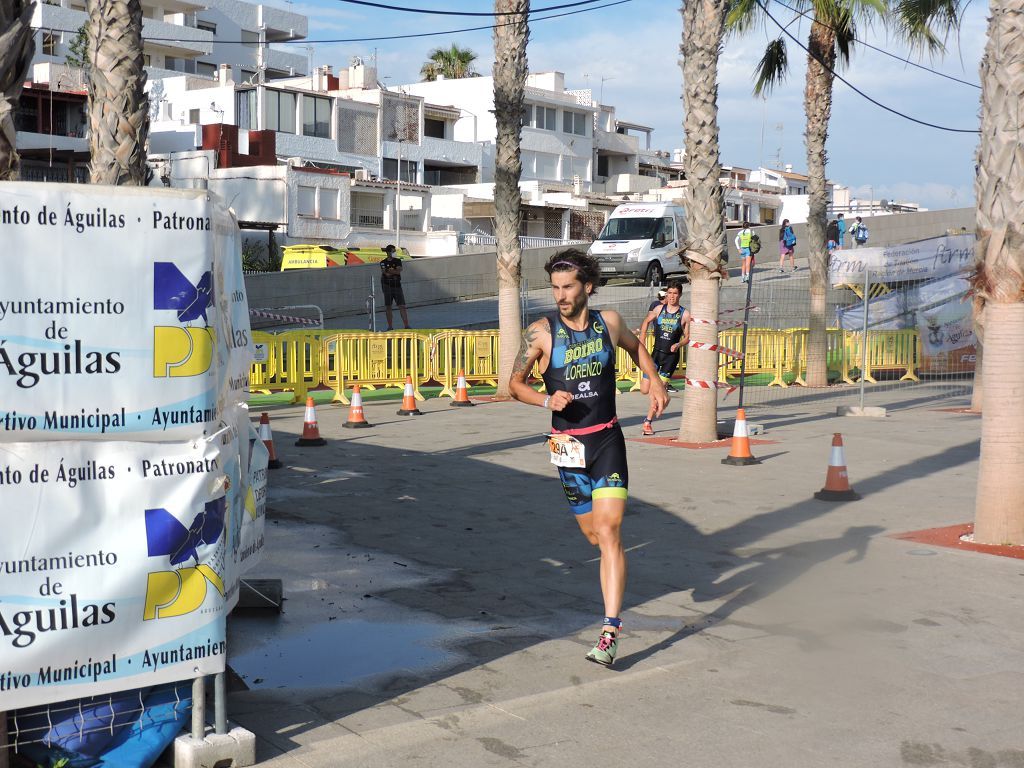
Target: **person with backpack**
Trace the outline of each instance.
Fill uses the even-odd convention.
[[[850,231],[854,241],[854,246],[855,248],[865,244],[867,242],[869,235],[868,227],[863,222],[862,217],[857,216],[854,224]]]
[[[838,246],[839,231],[837,219],[833,219],[828,224],[826,228],[826,246],[830,256],[835,251]]]
[[[750,273],[754,254],[759,250],[760,242],[756,235],[751,231],[749,221],[744,221],[742,229],[737,234],[734,241],[737,249],[742,260],[741,265],[741,282],[748,282],[750,278]]]
[[[795,272],[797,268],[795,264],[795,247],[797,239],[788,219],[784,219],[779,232],[779,246],[780,258],[778,272],[784,272],[784,263],[787,256],[789,257],[792,270]]]

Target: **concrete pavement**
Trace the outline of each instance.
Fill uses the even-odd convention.
[[[837,418],[833,401],[808,398],[749,414],[775,443],[754,445],[758,467],[722,466],[725,449],[691,450],[630,441],[630,506],[623,528],[631,569],[618,663],[610,670],[584,661],[602,618],[596,553],[579,534],[542,445],[547,413],[514,403],[487,403],[459,410],[437,399],[421,404],[423,417],[396,417],[397,402],[365,405],[373,430],[343,430],[344,408],[318,408],[325,449],[295,449],[303,409],[290,407],[272,413],[277,451],[287,467],[271,473],[265,558],[252,576],[283,578],[287,601],[281,617],[236,613],[229,622],[230,664],[239,675],[229,700],[229,717],[258,734],[260,765],[287,768],[299,766],[660,766],[1023,766],[1024,732],[1020,726],[1020,693],[1024,677],[1023,561],[897,541],[887,535],[972,519],[980,419],[932,410],[962,404],[964,400],[913,398],[894,392],[886,420]],[[851,482],[864,500],[843,505],[818,502],[834,431],[843,432]],[[647,399],[632,393],[617,400],[628,437],[637,437]],[[659,428],[668,436],[677,428],[682,399],[677,395]]]

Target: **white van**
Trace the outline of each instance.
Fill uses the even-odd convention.
[[[602,284],[612,277],[633,277],[651,286],[663,284],[667,274],[686,272],[687,268],[678,251],[685,241],[686,228],[684,207],[671,203],[625,203],[616,207],[598,237],[587,252],[598,260],[602,273]]]

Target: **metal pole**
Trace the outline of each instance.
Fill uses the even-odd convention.
[[[205,677],[199,676],[193,680],[192,695],[192,738],[197,741],[203,741],[205,737]]]
[[[862,346],[861,365],[860,388],[859,396],[860,402],[860,408],[864,409],[865,391],[866,365],[868,350],[868,342],[867,335],[868,331],[869,309],[869,300],[870,270],[865,269],[862,334]]]
[[[221,672],[214,675],[215,709],[215,733],[218,735],[225,735],[228,733],[226,708],[226,694],[225,673]]]
[[[401,208],[400,198],[401,194],[401,178],[402,174],[401,170],[402,154],[401,146],[402,144],[401,137],[397,141],[398,150],[397,151],[397,188],[395,204],[395,215],[396,219],[395,228],[395,241],[396,248],[400,246],[400,230],[401,224],[400,220]]]
[[[751,269],[748,275],[747,287],[743,317],[743,322],[740,352],[744,355],[740,360],[740,379],[739,390],[738,409],[742,409],[744,404],[745,380],[746,348],[749,314],[751,302],[752,288],[755,272],[754,265],[755,261],[751,256]]]
[[[369,277],[370,291],[368,299],[369,322],[368,327],[370,331],[375,332],[376,330],[376,312],[375,289],[375,284],[373,276]]]

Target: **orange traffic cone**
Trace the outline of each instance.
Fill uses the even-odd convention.
[[[411,415],[423,415],[417,406],[411,376],[407,376],[407,380],[405,386],[403,395],[402,406],[396,413],[404,416]]]
[[[342,426],[346,428],[368,428],[373,426],[366,421],[364,414],[359,384],[355,384],[353,388],[348,419]]]
[[[720,463],[732,465],[749,465],[761,463],[751,453],[750,445],[744,409],[738,407],[735,421],[734,432],[732,439],[730,454]]]
[[[296,442],[296,446],[308,447],[315,446],[322,446],[326,445],[326,441],[320,436],[315,411],[314,403],[312,397],[307,397],[302,437]]]
[[[270,418],[268,412],[262,412],[260,419],[258,433],[269,453],[268,469],[275,469],[280,468],[284,465],[276,456],[276,452],[274,447],[272,431],[270,425]]]
[[[822,490],[814,494],[816,499],[830,501],[840,501],[857,500],[861,498],[850,486],[845,461],[842,437],[840,433],[834,433],[831,452],[825,485]]]
[[[475,406],[475,403],[471,402],[468,396],[467,384],[465,378],[464,369],[460,369],[459,371],[455,396],[450,405],[454,407],[462,407]]]

